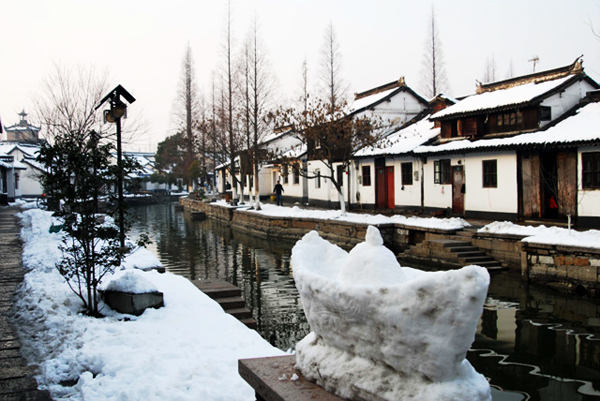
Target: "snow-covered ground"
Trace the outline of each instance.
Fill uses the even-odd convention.
[[[261,211],[252,210],[250,203],[245,210],[250,213],[256,213],[270,216],[281,217],[304,218],[342,221],[375,225],[395,223],[413,227],[434,228],[442,230],[458,230],[470,225],[467,221],[461,218],[446,218],[424,217],[396,215],[392,216],[384,216],[380,214],[375,215],[363,213],[352,213],[348,212],[344,215],[338,210],[325,210],[304,208],[297,206],[287,207],[261,203]],[[217,205],[229,208],[229,204],[222,200],[216,202]],[[237,209],[242,209],[238,205]]]
[[[478,232],[483,233],[510,234],[524,236],[522,240],[524,242],[542,244],[572,246],[594,248],[600,249],[600,230],[578,231],[571,229],[556,227],[536,226],[524,226],[515,224],[511,222],[503,221],[505,222],[493,222],[479,229]]]
[[[121,315],[105,308],[106,318],[98,319],[79,314],[81,303],[54,267],[61,254],[58,248],[63,233],[48,233],[52,219],[49,213],[34,208],[22,213],[24,246],[23,263],[29,271],[19,294],[16,310],[21,327],[20,333],[23,349],[30,361],[40,365],[42,371],[37,381],[51,391],[53,399],[87,400],[249,400],[254,398],[254,391],[237,373],[237,359],[280,355],[284,353],[273,347],[256,332],[247,328],[199,290],[185,278],[169,273],[135,271],[144,277],[144,288],[163,291],[165,307],[158,309],[150,309],[139,317]],[[137,251],[137,264],[150,265],[159,263],[152,254]],[[132,277],[124,277],[121,281],[126,284]],[[141,280],[131,280],[139,288]]]

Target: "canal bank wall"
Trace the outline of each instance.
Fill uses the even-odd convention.
[[[567,292],[574,292],[580,295],[600,296],[600,249],[526,243],[522,242],[524,236],[508,234],[478,233],[476,229],[448,230],[433,228],[409,226],[397,223],[375,224],[381,232],[385,245],[396,253],[400,260],[429,264],[434,261],[436,265],[448,268],[458,268],[468,264],[463,259],[457,258],[448,249],[438,245],[440,240],[457,240],[468,242],[499,262],[504,268],[520,272],[524,281],[547,286]],[[180,203],[186,211],[203,211],[208,218],[230,225],[244,232],[263,238],[278,238],[286,240],[297,240],[310,231],[316,230],[321,237],[340,246],[348,248],[364,241],[368,223],[360,223],[321,219],[271,216],[247,211],[247,207],[232,207],[185,198],[181,198]]]

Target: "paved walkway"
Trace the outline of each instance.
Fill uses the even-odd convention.
[[[37,390],[37,382],[33,376],[36,372],[35,367],[27,365],[19,350],[21,346],[16,335],[15,330],[10,320],[15,291],[24,278],[25,271],[22,267],[21,257],[22,253],[22,243],[20,237],[20,228],[17,223],[16,214],[21,210],[17,207],[0,207],[0,400],[33,401],[52,400],[47,391]]]

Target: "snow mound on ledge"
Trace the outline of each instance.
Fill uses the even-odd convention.
[[[112,279],[106,286],[106,291],[116,291],[134,294],[142,294],[158,292],[157,287],[144,276],[144,272],[137,270],[127,270],[123,272],[117,272]]]
[[[439,272],[425,272],[399,265],[393,253],[385,247],[377,228],[369,227],[365,242],[358,245],[349,253],[323,239],[314,231],[307,234],[293,248],[291,261],[295,279],[312,332],[296,346],[297,366],[305,376],[342,397],[372,400],[424,399],[447,400],[463,399],[487,401],[491,399],[490,387],[486,379],[475,371],[466,358],[466,353],[475,337],[477,321],[482,311],[489,284],[489,275],[486,269],[478,266],[468,266],[458,270]]]

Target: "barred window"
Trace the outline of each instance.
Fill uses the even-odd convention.
[[[592,152],[588,153],[582,153],[582,185],[584,189],[600,189],[600,152]]]
[[[444,159],[442,160],[438,160],[434,162],[434,184],[451,184],[451,174],[450,159]]]

